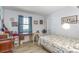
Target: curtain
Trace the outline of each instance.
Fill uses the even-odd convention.
[[[18,17],[18,31],[19,33],[23,33],[23,25],[22,27],[23,21],[23,17],[24,16],[20,15]]]
[[[32,33],[32,17],[28,17],[29,19],[29,33]]]
[[[20,15],[18,17],[18,32],[20,33],[24,33],[28,34],[26,33],[31,34],[32,32],[32,17],[28,17],[29,21],[29,25],[28,23],[29,27],[28,30],[23,30],[23,20],[24,16]],[[27,31],[28,31],[28,32],[27,33]]]

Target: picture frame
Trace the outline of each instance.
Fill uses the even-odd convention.
[[[34,20],[34,24],[38,24],[38,20]]]
[[[12,22],[12,27],[14,27],[18,26],[18,23],[16,22]]]
[[[43,24],[43,20],[40,20],[40,24]]]
[[[61,24],[66,23],[72,24],[76,24],[78,19],[77,16],[78,15],[73,15],[75,16],[71,16],[63,17],[61,19]]]

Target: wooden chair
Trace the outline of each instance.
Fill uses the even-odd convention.
[[[33,33],[32,40],[34,45],[35,41],[36,39],[38,42],[39,38],[39,33]]]

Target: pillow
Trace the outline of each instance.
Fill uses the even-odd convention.
[[[78,49],[79,51],[79,41],[77,44],[76,42],[73,46],[74,49]]]

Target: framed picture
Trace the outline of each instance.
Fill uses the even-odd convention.
[[[43,20],[40,20],[40,24],[43,24]]]
[[[12,22],[12,27],[14,27],[18,26],[18,23],[16,22]]]
[[[77,15],[74,15],[74,16],[62,17],[61,20],[61,24],[66,23],[72,24],[76,24],[78,19],[77,20]]]
[[[34,20],[34,24],[38,24],[38,20]]]

